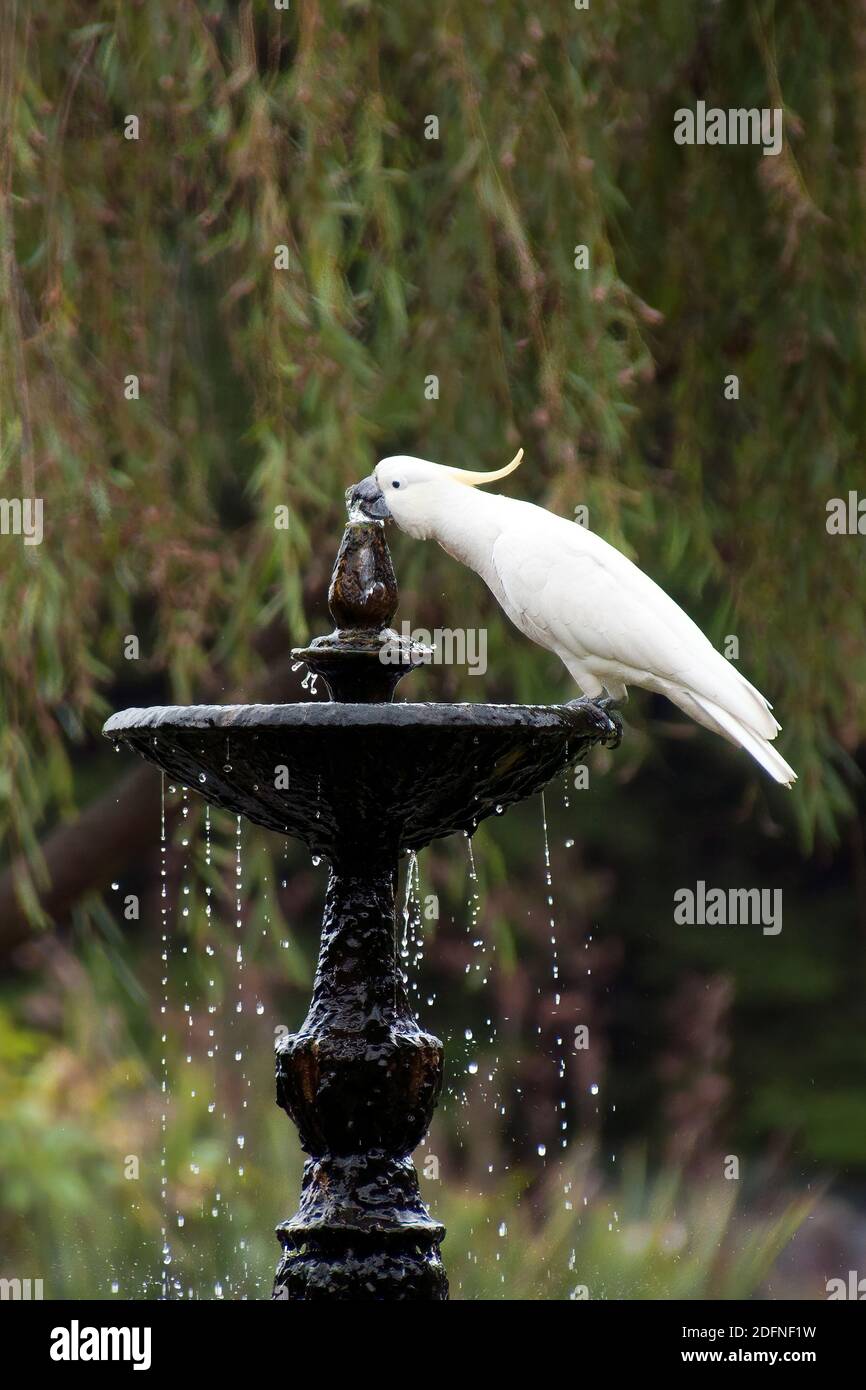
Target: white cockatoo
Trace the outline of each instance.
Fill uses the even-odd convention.
[[[483,474],[400,455],[383,459],[372,474],[349,491],[353,509],[375,519],[392,518],[401,529],[416,539],[432,539],[482,578],[517,629],[561,659],[585,696],[596,700],[606,691],[613,701],[625,700],[630,684],[662,694],[701,725],[745,749],[777,782],[791,786],[797,775],[771,743],[780,728],[766,699],[714,647],[682,609],[629,559],[587,528],[525,501],[479,491],[480,486],[506,478],[521,463],[522,449],[507,467]]]

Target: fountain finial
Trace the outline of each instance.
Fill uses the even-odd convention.
[[[333,570],[328,597],[328,607],[338,629],[347,632],[379,631],[388,627],[398,607],[398,592],[395,574],[384,534],[384,523],[375,521],[350,521],[346,528]]]
[[[293,656],[304,662],[311,671],[321,676],[333,701],[364,703],[389,703],[401,678],[425,659],[426,649],[402,637],[389,626],[398,606],[398,588],[382,522],[354,518],[350,515],[333,570],[328,597],[329,610],[336,626],[331,634],[317,638],[306,648],[293,650]]]

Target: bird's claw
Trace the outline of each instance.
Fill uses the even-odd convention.
[[[606,714],[611,725],[612,731],[603,741],[604,746],[613,749],[618,748],[622,740],[623,732],[622,718],[620,712],[623,702],[609,696],[591,702]]]
[[[602,712],[607,719],[608,729],[601,741],[603,746],[613,749],[619,747],[623,734],[622,720],[619,711],[622,703],[610,696],[592,700],[588,697],[581,697],[568,702],[570,706],[588,707]]]

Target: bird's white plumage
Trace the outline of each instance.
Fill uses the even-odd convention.
[[[476,491],[478,474],[470,474],[472,485],[461,483],[459,471],[402,456],[380,462],[375,473],[393,518],[409,534],[433,539],[483,578],[513,623],[529,638],[559,656],[585,694],[596,699],[604,690],[621,699],[631,684],[663,694],[701,724],[746,749],[778,781],[791,785],[796,775],[771,743],[779,728],[767,701],[712,645],[696,625],[662,589],[625,556],[588,529],[531,504],[503,496]]]

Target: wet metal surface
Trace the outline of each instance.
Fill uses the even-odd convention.
[[[595,704],[579,703],[558,707],[460,704],[346,704],[311,702],[301,705],[165,707],[125,711],[109,719],[104,731],[212,802],[275,831],[301,839],[313,853],[338,864],[359,849],[359,830],[365,853],[379,846],[394,853],[423,847],[433,839],[464,830],[472,831],[480,820],[540,790],[558,770],[583,756],[594,743],[614,736],[614,724]]]
[[[438,1247],[445,1230],[429,1216],[421,1199],[411,1154],[427,1133],[442,1084],[442,1042],[420,1028],[408,1001],[396,954],[394,889],[397,874],[385,861],[356,874],[331,874],[327,892],[320,955],[311,1007],[299,1032],[282,1040],[276,1052],[277,1099],[297,1125],[307,1159],[298,1213],[277,1229],[284,1251],[276,1276],[275,1297],[437,1300],[447,1299],[447,1282]]]

